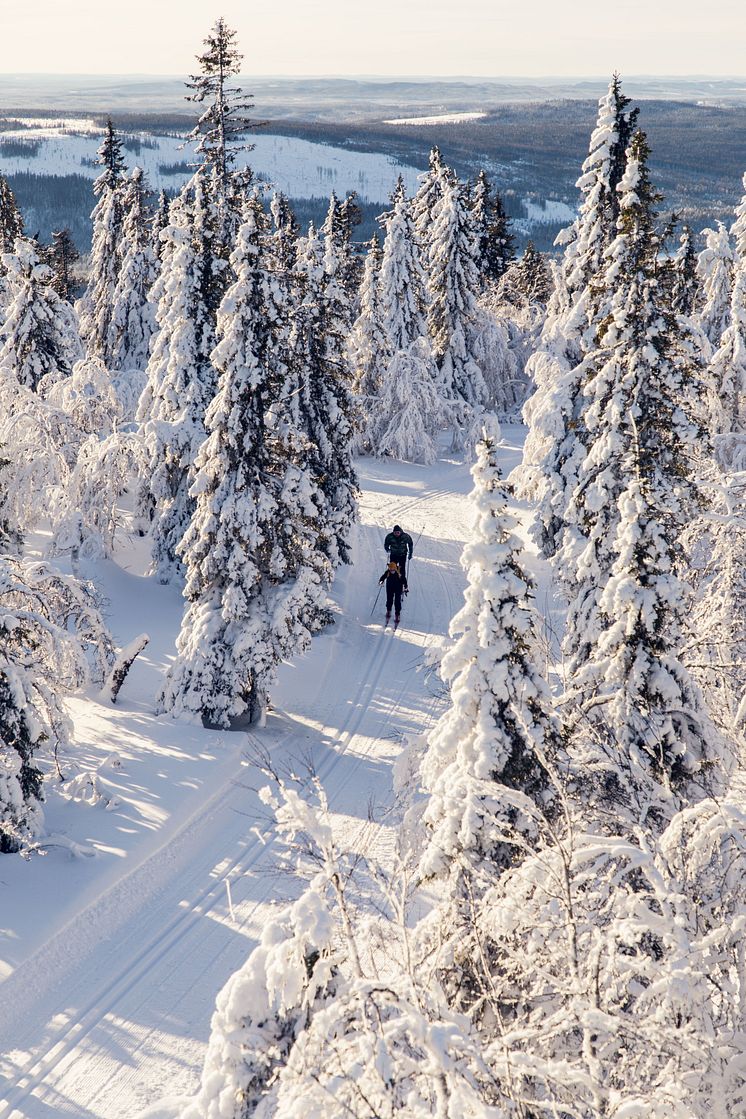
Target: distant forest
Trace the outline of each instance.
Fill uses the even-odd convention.
[[[509,104],[491,110],[479,121],[414,126],[385,124],[378,119],[367,122],[264,121],[262,127],[273,133],[368,152],[384,152],[403,163],[426,169],[429,149],[436,143],[460,176],[473,176],[484,166],[501,192],[508,215],[515,220],[524,217],[523,198],[540,202],[554,198],[574,206],[578,198],[575,183],[596,113],[596,101],[563,100],[554,102]],[[723,108],[671,101],[642,101],[640,123],[646,129],[653,149],[652,171],[665,196],[660,206],[666,213],[675,212],[696,231],[733,212],[746,159],[746,115],[741,108]],[[90,243],[91,180],[80,175],[56,176],[23,172],[8,176],[31,232],[48,241],[52,228],[69,227],[80,250],[87,253]],[[184,114],[131,112],[114,114],[114,125],[124,133],[183,134],[190,122]],[[549,251],[562,222],[551,222],[522,229],[520,219],[514,232],[519,250],[530,236],[539,250]],[[301,224],[323,221],[329,199],[322,197],[291,200]],[[378,227],[375,218],[386,206],[379,202],[362,204],[362,223],[356,231],[356,240],[368,241]],[[5,109],[6,116],[60,118],[60,112]],[[30,141],[0,139],[0,171],[3,154],[12,155],[19,144],[27,151]],[[128,138],[126,146],[135,157],[147,139]],[[107,115],[93,112],[92,118],[103,125]]]

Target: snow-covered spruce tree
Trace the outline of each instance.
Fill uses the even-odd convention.
[[[360,278],[357,260],[352,251],[352,239],[354,228],[361,222],[361,213],[355,192],[350,193],[341,202],[333,191],[326,217],[320,232],[325,244],[327,268],[335,272],[337,281],[344,293],[350,310],[348,320],[352,314],[359,288]],[[330,263],[333,259],[334,265],[330,269]]]
[[[188,492],[194,478],[194,459],[205,437],[204,416],[215,392],[216,376],[209,358],[215,344],[216,298],[224,282],[224,271],[212,253],[212,235],[215,225],[214,208],[205,195],[202,176],[198,175],[185,187],[170,208],[171,223],[164,232],[164,253],[161,272],[152,290],[158,326],[148,364],[146,384],[137,411],[146,448],[148,467],[140,480],[137,503],[139,516],[146,525],[152,519],[152,545],[154,569],[160,581],[167,582],[183,571],[176,551],[194,511],[194,501]]]
[[[299,233],[299,226],[289,200],[282,192],[275,191],[270,202],[270,212],[272,219],[272,232],[266,238],[268,266],[278,273],[291,272],[294,268],[297,255],[297,245]]]
[[[300,243],[298,269],[301,297],[294,311],[291,333],[291,371],[297,385],[294,424],[308,440],[308,465],[323,497],[324,508],[321,514],[319,538],[325,553],[333,566],[351,562],[350,532],[357,515],[357,480],[351,456],[354,409],[348,362],[344,353],[343,316],[337,313],[344,298],[334,274],[327,271],[328,255],[312,224],[306,237]]]
[[[84,356],[73,308],[51,287],[52,273],[48,266],[40,263],[35,242],[19,237],[14,252],[4,255],[3,262],[6,272],[8,307],[2,334],[2,346],[0,350],[0,369],[24,387],[36,391],[41,380],[48,374],[67,375],[75,362]]]
[[[746,257],[736,259],[733,271],[733,285],[727,324],[720,338],[720,344],[712,357],[709,374],[715,399],[712,420],[714,433],[746,432]]]
[[[39,833],[43,818],[41,808],[42,784],[42,772],[34,763],[34,757],[42,732],[26,675],[18,665],[10,663],[5,651],[6,626],[4,618],[0,625],[0,854],[19,850]]]
[[[708,530],[702,534],[701,551],[705,554],[698,571],[697,596],[688,622],[688,640],[684,658],[694,677],[702,686],[712,718],[728,736],[743,735],[746,730],[746,705],[742,702],[746,689],[746,514],[746,472],[726,468],[716,475],[722,497],[708,515]],[[717,448],[727,456],[731,448]]]
[[[0,253],[12,252],[17,239],[24,235],[24,223],[14,195],[5,175],[0,175]]]
[[[456,182],[447,182],[442,189],[442,195],[435,209],[428,264],[428,326],[433,352],[438,366],[441,391],[445,399],[472,406],[486,403],[487,392],[482,373],[473,356],[473,329],[477,314],[479,279],[475,263],[476,239],[470,212],[467,207],[465,188]],[[454,412],[455,438],[460,417]]]
[[[476,262],[482,289],[499,281],[515,257],[514,240],[510,230],[510,223],[499,192],[494,191],[485,171],[480,170],[473,188],[471,206],[477,237]]]
[[[69,721],[60,701],[62,694],[89,681],[92,676],[100,680],[112,654],[112,644],[89,588],[43,564],[31,564],[0,555],[0,599],[4,605],[0,623],[0,853],[21,849],[37,836],[43,821],[40,806],[42,795],[42,771],[39,766],[41,745],[47,740],[55,744],[66,741]]]
[[[718,348],[729,321],[732,291],[733,253],[728,231],[722,222],[718,222],[717,230],[707,229],[703,231],[706,239],[706,247],[699,255],[697,263],[697,274],[699,278],[701,295],[700,325],[714,349]]]
[[[201,73],[192,76],[186,84],[193,91],[186,99],[207,105],[189,137],[196,142],[196,152],[200,160],[200,168],[217,209],[219,250],[216,246],[216,254],[227,260],[241,216],[241,204],[251,180],[251,171],[247,168],[238,171],[235,166],[237,154],[252,150],[252,146],[243,140],[247,132],[257,125],[247,116],[253,105],[253,97],[231,82],[239,72],[243,57],[236,45],[236,34],[221,17],[217,19],[204,41],[204,52],[196,57]]]
[[[380,273],[382,254],[379,238],[375,234],[369,244],[365,259],[359,297],[360,309],[349,338],[348,357],[352,378],[352,389],[356,406],[354,446],[356,451],[365,452],[371,448],[371,427],[379,415],[377,403],[383,372],[390,359],[389,343],[383,324],[383,312],[381,302]]]
[[[473,471],[474,487],[471,498],[475,516],[472,536],[460,561],[467,577],[466,601],[451,623],[450,634],[456,639],[442,660],[441,675],[450,685],[450,707],[428,735],[420,773],[429,798],[423,817],[427,838],[420,866],[423,876],[448,876],[457,906],[465,906],[469,894],[478,895],[493,876],[518,860],[540,830],[539,820],[550,810],[554,792],[549,770],[558,746],[558,726],[551,710],[551,699],[539,666],[538,618],[530,602],[532,584],[521,563],[522,545],[515,533],[516,523],[507,511],[507,499],[498,464],[499,427],[496,420],[486,417]]]
[[[699,301],[699,285],[697,275],[697,259],[691,230],[688,225],[683,225],[681,233],[679,247],[672,260],[671,291],[671,305],[675,313],[687,316],[691,316]]]
[[[169,713],[200,716],[207,725],[229,726],[230,720],[247,712],[252,722],[262,719],[277,664],[285,657],[304,651],[311,637],[303,619],[320,580],[311,563],[311,544],[304,530],[305,503],[311,497],[288,455],[283,432],[283,416],[272,415],[279,391],[271,313],[267,315],[271,277],[261,268],[258,205],[248,208],[231,261],[236,280],[227,291],[218,316],[218,343],[211,358],[219,374],[217,393],[206,416],[207,438],[198,453],[192,494],[197,506],[179,550],[188,574],[184,593],[188,603],[177,643],[178,655],[164,686],[161,703]]]
[[[404,349],[398,349],[387,365],[380,389],[374,404],[375,421],[370,425],[372,452],[379,457],[388,456],[399,460],[417,462],[428,465],[435,461],[438,452],[437,435],[449,421],[451,413],[437,390],[438,373],[427,339],[419,339]]]
[[[152,256],[159,265],[163,255],[164,243],[161,236],[170,223],[170,200],[163,188],[160,192],[156,210],[152,218],[151,232],[152,240]]]
[[[392,354],[400,350],[407,350],[411,343],[427,336],[425,277],[416,243],[411,202],[407,199],[403,179],[399,177],[392,199],[392,207],[385,219],[385,233],[380,272],[380,307],[383,327],[387,336],[389,349]]]
[[[733,246],[735,260],[740,263],[746,262],[746,173],[744,173],[742,182],[744,190],[744,194],[735,212],[735,218],[733,223],[730,228],[730,236]]]
[[[110,118],[107,122],[104,139],[98,151],[97,163],[104,168],[92,186],[97,200],[91,215],[93,226],[89,279],[85,293],[75,304],[80,323],[80,332],[90,356],[100,357],[108,367],[110,360],[109,329],[113,304],[113,296],[119,276],[122,258],[122,224],[124,216],[122,193],[126,170],[122,153],[122,144]]]
[[[412,210],[417,244],[422,255],[423,267],[428,268],[430,244],[435,217],[435,210],[442,197],[446,185],[455,183],[455,173],[444,163],[439,148],[435,146],[430,150],[428,171],[420,177],[421,184],[412,201]]]
[[[570,673],[568,699],[577,712],[575,754],[579,779],[597,801],[629,815],[631,821],[661,824],[699,780],[706,785],[708,768],[720,761],[720,742],[707,717],[698,691],[679,658],[682,622],[688,607],[688,588],[677,575],[682,570],[681,536],[699,499],[689,472],[690,450],[702,435],[685,410],[691,394],[686,363],[676,359],[672,317],[657,283],[652,213],[653,195],[647,172],[648,147],[644,134],[635,133],[623,182],[618,235],[608,254],[607,286],[611,294],[610,313],[596,351],[584,362],[583,377],[588,404],[584,417],[591,440],[571,503],[587,544],[571,556],[577,570],[577,588],[568,619],[566,646]]]
[[[63,300],[71,302],[75,287],[74,266],[80,258],[80,254],[74,241],[70,230],[66,229],[52,231],[52,243],[46,253],[46,260],[52,271],[52,285]]]
[[[433,462],[437,452],[434,436],[449,420],[449,411],[440,393],[440,380],[427,337],[424,277],[415,240],[410,206],[400,177],[392,198],[392,208],[385,217],[386,234],[383,248],[378,293],[379,323],[386,342],[379,353],[377,370],[379,381],[377,395],[370,401],[367,429],[368,438],[374,454],[427,463]]]
[[[157,263],[153,252],[149,203],[150,192],[142,168],[135,167],[122,189],[121,198],[124,215],[121,232],[121,266],[113,294],[107,344],[112,372],[138,371],[143,373],[147,366],[151,338],[155,328],[154,308],[147,298],[156,277]]]
[[[5,176],[0,173],[0,318],[4,316],[7,306],[7,294],[5,278],[5,267],[2,261],[3,255],[14,251],[16,240],[24,235],[24,225],[22,216],[18,207],[12,190]]]
[[[526,372],[537,388],[524,407],[524,419],[529,429],[524,450],[524,462],[510,478],[521,496],[538,499],[535,535],[543,555],[552,557],[560,544],[567,498],[575,486],[576,471],[585,454],[582,418],[584,403],[576,370],[586,349],[593,345],[594,324],[599,316],[598,291],[593,282],[604,268],[604,253],[615,237],[619,202],[617,188],[624,170],[626,149],[638,110],[628,111],[629,101],[622,93],[619,78],[615,75],[605,96],[600,99],[598,116],[577,186],[582,196],[578,216],[572,226],[559,235],[556,242],[566,246],[537,351],[527,363]]]

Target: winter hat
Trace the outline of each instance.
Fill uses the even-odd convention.
[[[401,526],[397,525],[394,525],[393,532],[401,531]]]

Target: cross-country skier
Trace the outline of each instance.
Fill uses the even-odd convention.
[[[402,573],[396,561],[391,560],[379,580],[379,584],[386,583],[386,624],[390,622],[392,604],[394,606],[395,614],[394,618],[395,626],[399,624],[401,613],[402,593],[408,594],[408,587],[406,577]]]
[[[413,550],[413,542],[411,536],[403,532],[400,525],[394,525],[392,532],[387,535],[384,541],[384,547],[391,561],[395,562],[399,568],[402,578],[406,581],[406,568],[407,554],[411,561]]]

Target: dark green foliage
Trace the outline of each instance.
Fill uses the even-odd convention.
[[[113,190],[120,184],[126,172],[126,168],[122,152],[122,142],[115,130],[111,118],[107,118],[106,127],[104,139],[98,151],[97,163],[104,169],[96,181],[94,190],[98,195],[107,187]]]
[[[52,231],[52,244],[45,249],[44,254],[45,261],[53,271],[51,284],[61,297],[70,302],[73,298],[76,281],[73,272],[75,264],[80,258],[80,254],[72,237],[71,231],[68,228]]]
[[[546,304],[552,291],[552,280],[546,258],[536,250],[533,241],[529,241],[521,259],[511,270],[506,279],[506,297],[511,301],[523,302],[529,304]]]
[[[33,757],[37,744],[34,740],[28,719],[27,704],[19,705],[19,686],[13,687],[6,671],[0,668],[0,746],[20,758],[19,783],[24,806],[42,799],[42,773],[33,763]],[[22,819],[17,819],[14,807],[0,804],[0,854],[18,850],[20,845],[14,825],[22,824]]]
[[[23,235],[24,229],[24,223],[13,192],[8,181],[4,176],[0,174],[0,253],[12,252],[17,238]]]
[[[514,239],[510,231],[510,222],[499,192],[494,191],[484,170],[479,172],[472,194],[472,210],[478,238],[477,255],[476,261],[482,286],[499,281],[515,257]]]

